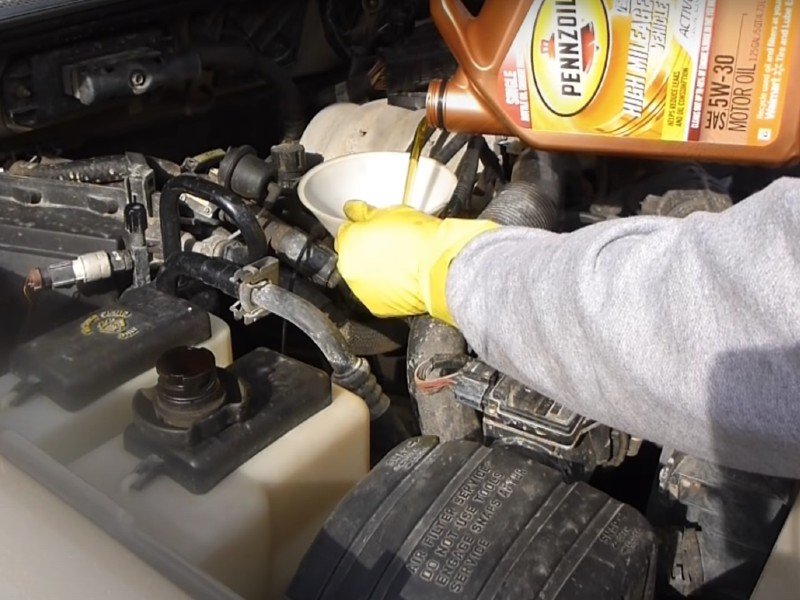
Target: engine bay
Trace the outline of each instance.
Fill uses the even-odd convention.
[[[456,63],[431,22],[426,1],[310,0],[301,2],[32,2],[26,10],[0,6],[0,167],[0,454],[191,598],[442,598],[446,597],[653,598],[750,598],[797,495],[795,481],[732,470],[658,445],[577,414],[481,361],[458,330],[434,318],[378,319],[359,302],[338,273],[332,207],[360,197],[398,205],[417,125],[424,119],[427,82],[454,73]],[[423,142],[418,207],[447,216],[562,232],[636,215],[680,219],[699,211],[722,212],[777,179],[800,171],[532,150],[511,136],[454,134],[437,128]]]

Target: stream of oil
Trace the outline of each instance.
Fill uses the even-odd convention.
[[[420,122],[416,129],[412,145],[410,159],[405,184],[403,196],[403,205],[407,205],[410,203],[416,175],[421,154],[423,148],[433,130],[428,123],[427,118],[423,118]]]

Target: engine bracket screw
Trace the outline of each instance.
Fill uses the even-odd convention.
[[[144,86],[147,80],[146,75],[143,71],[139,70],[135,70],[130,73],[129,80],[131,87],[135,88],[139,88]]]

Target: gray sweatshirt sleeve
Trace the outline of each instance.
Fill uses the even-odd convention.
[[[486,362],[579,413],[629,433],[728,466],[770,474],[800,477],[800,179],[783,179],[721,214],[696,213],[683,220],[658,217],[638,217],[607,222],[566,234],[512,227],[481,235],[459,254],[450,270],[447,285],[448,303],[455,320],[472,347]]]

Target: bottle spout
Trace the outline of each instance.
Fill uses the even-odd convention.
[[[431,126],[453,132],[483,134],[508,135],[512,133],[475,94],[466,79],[458,74],[450,81],[440,80],[433,80],[429,85],[426,102],[427,118]]]

